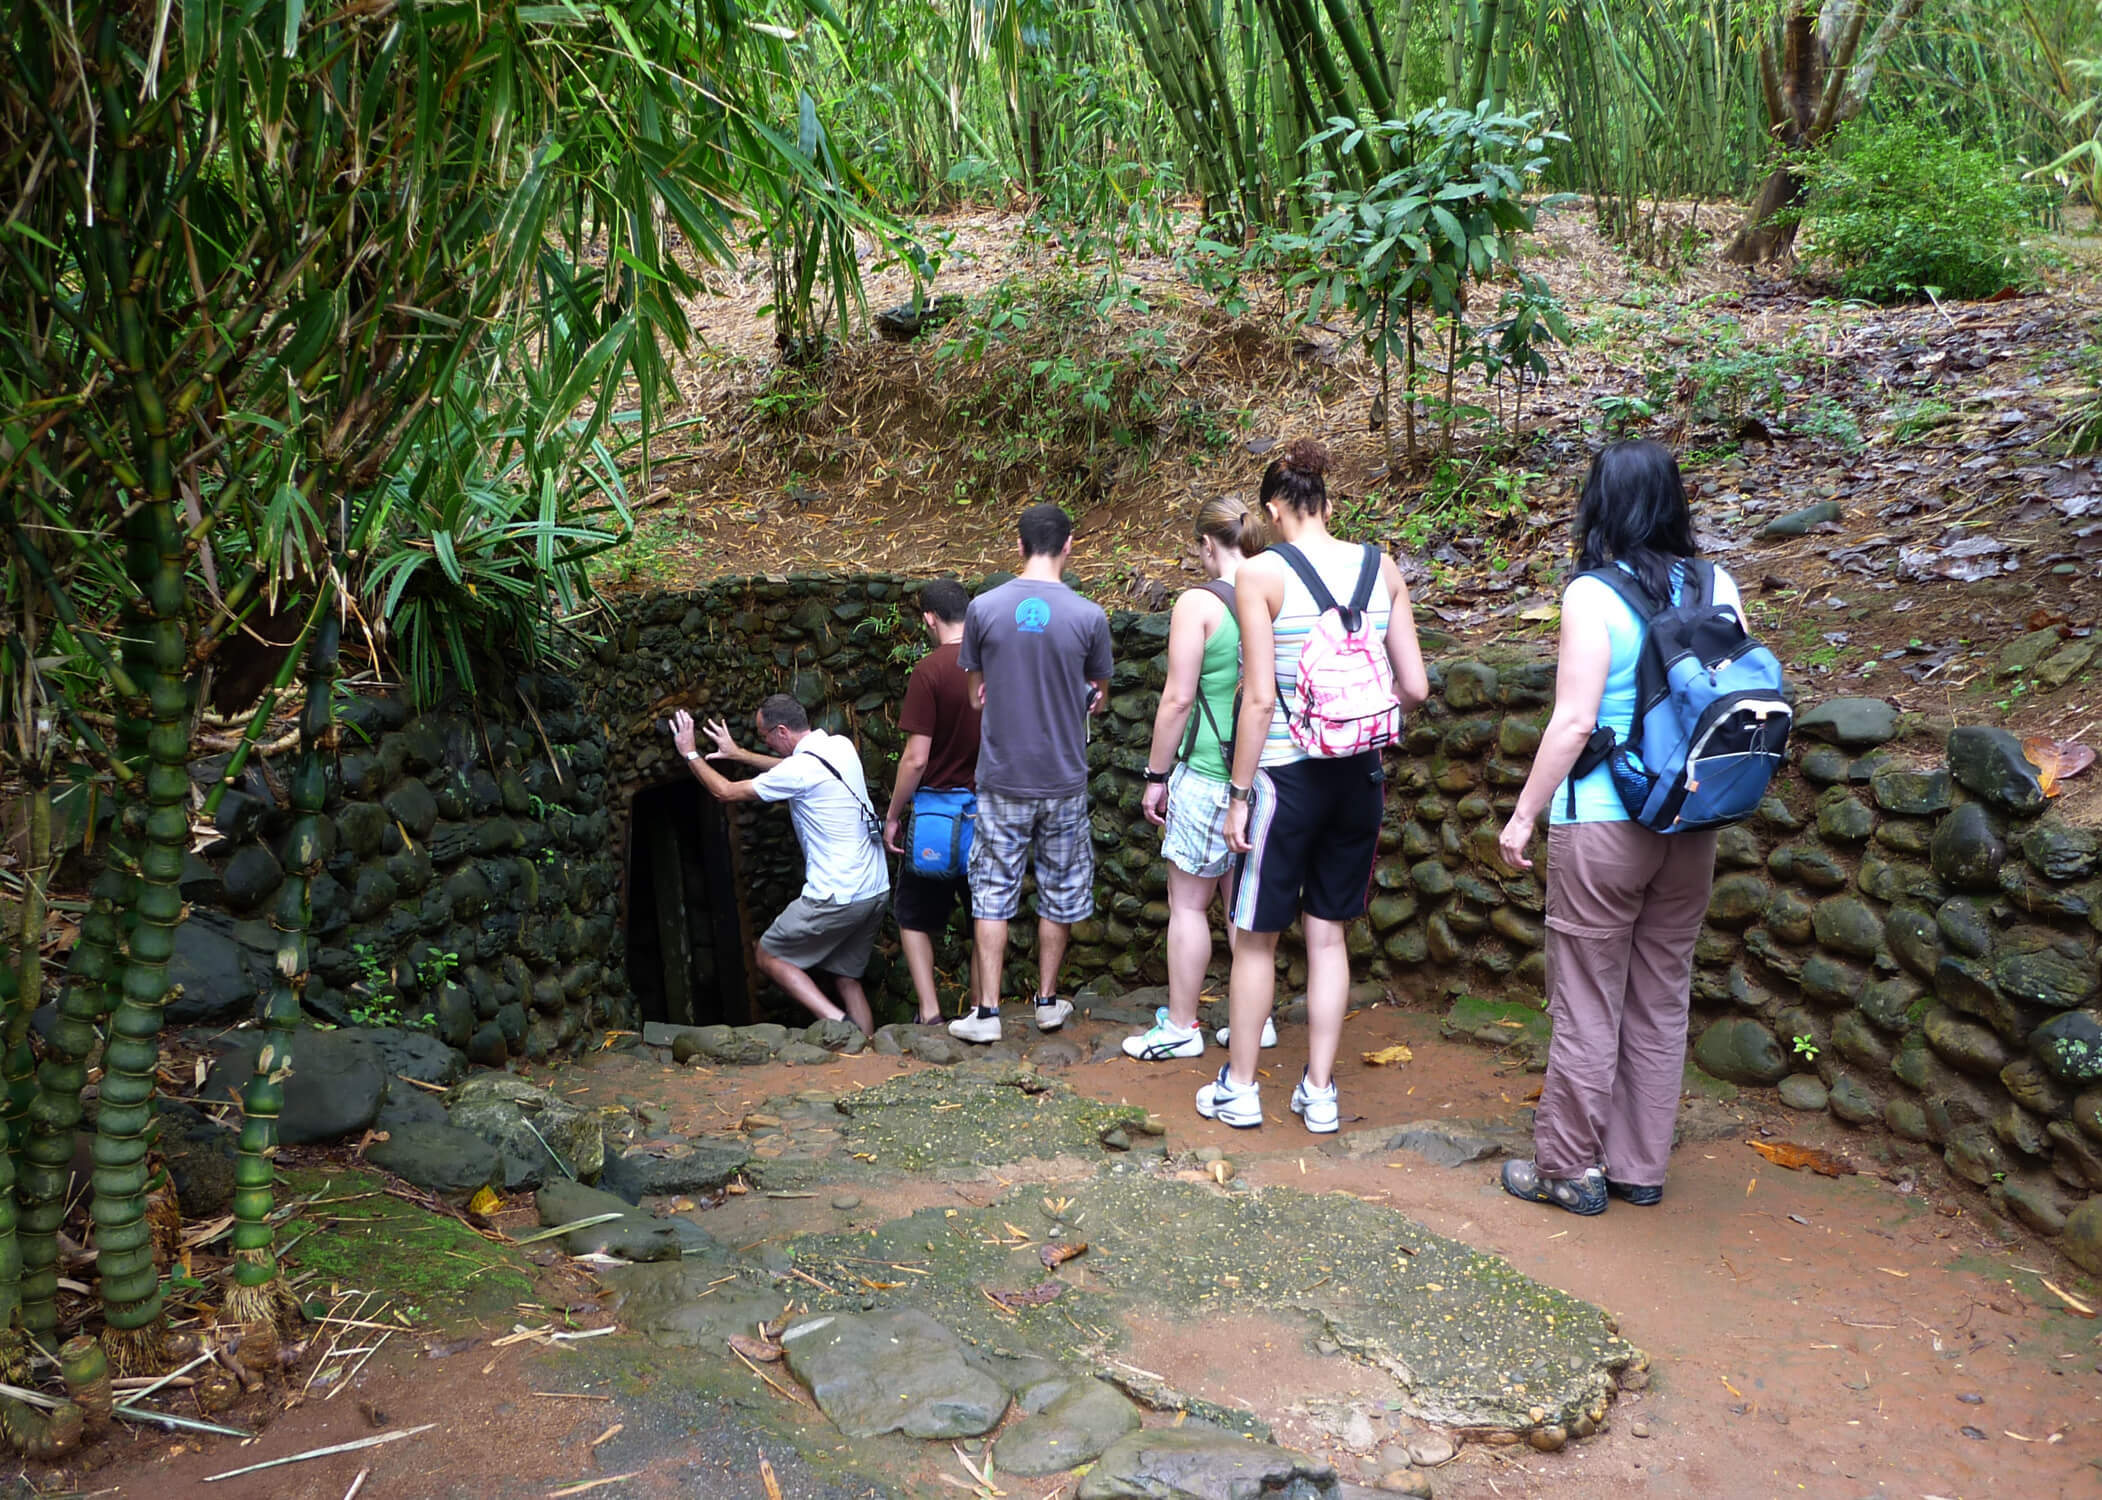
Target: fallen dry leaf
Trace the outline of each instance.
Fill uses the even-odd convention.
[[[501,1208],[501,1196],[488,1186],[484,1186],[475,1193],[468,1205],[469,1212],[485,1216]]]
[[[734,1334],[727,1337],[727,1341],[731,1348],[756,1362],[770,1363],[779,1361],[783,1356],[783,1349],[780,1344],[771,1340],[753,1338],[745,1335]]]
[[[1044,1244],[1039,1251],[1039,1260],[1048,1269],[1052,1269],[1086,1252],[1088,1248],[1087,1242],[1069,1242],[1057,1241]]]
[[[772,1466],[764,1454],[759,1456],[759,1472],[763,1487],[768,1500],[782,1500],[782,1491]]]
[[[1748,1139],[1745,1144],[1774,1164],[1793,1170],[1807,1169],[1829,1177],[1840,1177],[1853,1174],[1855,1170],[1851,1165],[1827,1152],[1790,1142],[1769,1142]]]
[[[987,1291],[986,1295],[1002,1308],[1012,1311],[1018,1308],[1043,1306],[1059,1297],[1066,1289],[1066,1283],[1052,1279],[1030,1288],[1018,1291]]]
[[[1413,1050],[1405,1044],[1395,1044],[1377,1051],[1361,1053],[1362,1059],[1367,1065],[1380,1066],[1392,1064],[1404,1064],[1413,1061]]]
[[[2022,749],[2025,758],[2036,767],[2041,788],[2046,797],[2058,796],[2057,783],[2062,768],[2057,740],[2042,736],[2031,736],[2023,741]]]

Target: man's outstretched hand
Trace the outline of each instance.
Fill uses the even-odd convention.
[[[711,760],[728,761],[740,759],[739,751],[724,721],[716,719],[706,722],[705,731],[716,747],[706,757]]]

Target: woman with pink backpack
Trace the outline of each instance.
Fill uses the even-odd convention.
[[[1427,699],[1429,686],[1406,589],[1397,566],[1374,546],[1349,544],[1331,535],[1325,480],[1329,457],[1320,442],[1302,438],[1268,466],[1259,492],[1280,542],[1243,564],[1236,576],[1236,614],[1241,636],[1244,695],[1230,771],[1226,840],[1243,857],[1232,921],[1240,931],[1230,983],[1229,1063],[1196,1096],[1198,1114],[1244,1129],[1263,1123],[1256,1071],[1262,1032],[1273,1011],[1278,936],[1301,917],[1307,950],[1308,1063],[1290,1104],[1311,1132],[1336,1132],[1340,1113],[1333,1075],[1349,988],[1346,924],[1365,912],[1384,804],[1383,748],[1398,738],[1403,712]]]

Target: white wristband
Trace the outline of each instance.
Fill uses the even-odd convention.
[[[684,758],[695,763],[703,758],[697,750],[688,750],[683,752]]]

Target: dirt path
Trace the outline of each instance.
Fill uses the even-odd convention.
[[[1167,1123],[1165,1171],[1195,1176],[1199,1150],[1221,1150],[1249,1185],[1342,1192],[1399,1209],[1432,1230],[1504,1256],[1525,1273],[1605,1307],[1653,1362],[1650,1386],[1620,1395],[1604,1433],[1551,1454],[1473,1443],[1431,1476],[1440,1500],[1618,1500],[1632,1484],[1657,1497],[2081,1497],[2102,1490],[2095,1435],[2102,1427],[2102,1325],[2066,1314],[2036,1273],[2079,1287],[2040,1247],[1992,1241],[1930,1162],[1904,1168],[1824,1117],[1773,1115],[1710,1099],[1691,1106],[1664,1205],[1581,1220],[1511,1201],[1496,1188],[1494,1160],[1444,1169],[1410,1153],[1365,1152],[1362,1132],[1416,1120],[1512,1121],[1536,1081],[1485,1050],[1440,1041],[1430,1014],[1381,1006],[1358,1015],[1347,1036],[1343,1135],[1316,1141],[1287,1120],[1248,1134],[1199,1120],[1188,1105],[1204,1064],[1083,1063],[1062,1074],[1081,1093],[1151,1109]],[[571,1484],[628,1475],[588,1495],[759,1497],[758,1456],[766,1452],[788,1497],[947,1492],[938,1475],[962,1473],[946,1445],[887,1440],[827,1465],[837,1438],[813,1414],[735,1368],[712,1386],[686,1377],[699,1351],[650,1351],[625,1334],[562,1353],[489,1349],[487,1332],[474,1344],[432,1337],[423,1352],[373,1364],[341,1401],[313,1401],[275,1420],[259,1441],[134,1439],[93,1479],[111,1495],[340,1500],[360,1469],[371,1469],[360,1498],[550,1495]],[[1163,1304],[1133,1322],[1123,1356],[1193,1396],[1261,1412],[1287,1444],[1329,1455],[1347,1477],[1372,1483],[1411,1424],[1394,1417],[1371,1451],[1352,1451],[1318,1423],[1325,1403],[1376,1400],[1392,1381],[1324,1344],[1291,1317],[1214,1317]],[[1027,1162],[1016,1168],[855,1181],[854,1192],[775,1198],[755,1190],[693,1211],[718,1240],[753,1255],[796,1234],[872,1227],[920,1207],[975,1208],[1024,1180],[1050,1191],[1089,1164]],[[566,1087],[666,1104],[676,1131],[726,1131],[770,1100],[819,1087],[833,1094],[924,1065],[865,1055],[820,1068],[669,1069],[640,1054],[608,1055],[565,1075]],[[204,1487],[203,1477],[250,1462],[425,1421],[437,1430],[387,1447]],[[1761,1131],[1847,1154],[1863,1172],[1837,1180],[1775,1168],[1742,1143]],[[1273,1108],[1303,1059],[1303,1032],[1292,1026],[1266,1062]],[[1417,1060],[1400,1068],[1367,1068],[1356,1056],[1395,1040],[1413,1046]],[[1044,1500],[1050,1480],[1009,1483],[1009,1494]],[[792,1155],[795,1129],[759,1142]],[[1077,1026],[1083,1045],[1112,1027]]]

